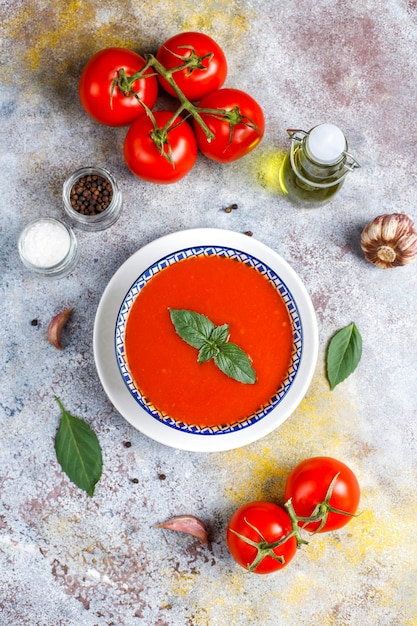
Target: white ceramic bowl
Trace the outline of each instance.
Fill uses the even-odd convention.
[[[97,311],[94,328],[94,355],[97,369],[103,388],[116,409],[136,428],[144,434],[161,443],[180,449],[203,452],[228,450],[246,445],[269,434],[291,415],[305,395],[315,370],[318,351],[318,334],[316,316],[309,296],[301,280],[288,263],[273,250],[251,237],[231,231],[216,229],[192,229],[171,234],[154,241],[134,253],[116,272],[105,289]],[[123,347],[125,325],[130,309],[137,295],[146,283],[168,263],[174,263],[184,258],[213,253],[241,260],[266,275],[279,291],[287,306],[293,326],[294,349],[291,366],[287,377],[268,405],[244,420],[223,428],[201,428],[181,423],[161,414],[147,404],[131,378]]]

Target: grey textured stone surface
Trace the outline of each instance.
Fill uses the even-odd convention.
[[[378,624],[412,626],[417,612],[415,581],[417,555],[414,535],[417,445],[416,330],[417,264],[383,272],[365,261],[358,245],[362,226],[379,214],[404,211],[416,219],[416,135],[417,9],[415,2],[363,0],[353,3],[301,0],[296,2],[205,0],[201,3],[160,1],[55,2],[2,0],[1,159],[0,287],[2,364],[0,382],[0,621],[2,625],[233,626],[293,626]],[[117,268],[134,252],[157,237],[191,227],[218,227],[240,232],[251,230],[255,237],[281,254],[301,276],[315,304],[320,334],[319,363],[311,386],[302,404],[279,429],[261,441],[235,451],[206,455],[178,451],[154,442],[132,428],[110,405],[96,375],[92,345],[94,318],[100,296]],[[213,36],[223,47],[230,67],[226,85],[250,92],[266,112],[266,135],[256,151],[229,166],[213,163],[201,156],[191,174],[173,186],[154,185],[136,180],[123,164],[122,147],[126,130],[103,127],[89,119],[78,102],[77,81],[84,64],[95,51],[113,44],[153,53],[165,39],[182,30],[201,30]],[[301,459],[322,454],[345,460],[357,474],[362,488],[361,515],[339,532],[314,537],[286,569],[272,577],[249,576],[233,562],[224,541],[228,519],[239,505],[258,498],[281,502],[286,475]],[[81,252],[78,266],[67,278],[42,280],[27,272],[17,256],[17,239],[26,222],[41,215],[64,217],[61,195],[63,181],[74,169],[91,164],[107,167],[118,179],[125,200],[121,217],[110,229],[95,234],[76,230]],[[341,126],[348,138],[350,150],[361,164],[330,205],[312,210],[294,208],[280,195],[277,180],[278,164],[288,146],[286,127],[307,129],[326,120]],[[92,499],[75,487],[59,469],[53,443],[60,415],[53,395],[59,396],[69,411],[90,422],[103,447],[104,473]],[[324,351],[333,333],[353,320],[363,336],[363,359],[354,374],[331,393],[324,372]],[[153,528],[156,523],[182,512],[201,516],[208,524],[211,540],[207,548],[187,536]],[[45,339],[50,317],[70,305],[75,308],[63,334],[64,349],[58,352]],[[238,203],[237,211],[223,212],[230,203]]]

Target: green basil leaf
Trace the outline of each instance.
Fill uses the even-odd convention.
[[[74,484],[93,496],[96,484],[102,476],[102,451],[97,436],[85,421],[68,413],[63,406],[59,398],[55,397],[61,409],[62,414],[55,440],[55,449],[58,461],[62,469]]]
[[[224,324],[214,328],[210,335],[209,340],[211,342],[215,342],[217,345],[220,344],[226,343],[229,335],[229,324]]]
[[[205,343],[200,349],[198,355],[198,363],[203,363],[210,360],[210,359],[214,357],[216,353],[218,353],[219,349],[217,346],[209,343]]]
[[[240,382],[248,384],[252,384],[256,382],[256,374],[249,358],[241,348],[232,342],[227,342],[220,346],[220,352],[214,356],[214,362],[220,370],[230,377]]]
[[[220,346],[226,342],[228,338],[229,332],[229,324],[223,324],[223,325],[215,327],[212,331],[209,338],[201,348],[198,355],[198,362],[202,363],[207,361],[214,357],[219,352]]]
[[[362,352],[362,338],[355,324],[352,323],[337,332],[332,338],[329,344],[327,352],[327,375],[331,389],[344,380],[355,370],[360,360]]]
[[[210,336],[211,332],[215,329],[215,325],[204,315],[192,311],[181,309],[171,309],[170,307],[169,311],[172,322],[178,335],[187,343],[193,347],[199,349],[203,347],[206,341]]]

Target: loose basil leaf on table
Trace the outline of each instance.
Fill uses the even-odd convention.
[[[58,461],[65,472],[72,482],[92,496],[102,473],[102,453],[100,444],[96,435],[85,421],[67,412],[59,398],[55,398],[61,409],[62,414],[55,440],[55,449]]]
[[[329,344],[327,352],[327,375],[331,389],[344,380],[355,370],[360,360],[362,352],[362,338],[359,331],[354,323],[351,324],[339,330],[332,338]]]

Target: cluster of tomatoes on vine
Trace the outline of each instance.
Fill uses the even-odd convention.
[[[238,89],[223,88],[227,73],[227,62],[223,51],[211,37],[199,32],[183,32],[169,39],[160,47],[156,55],[149,54],[144,57],[129,49],[113,47],[101,50],[88,61],[81,75],[79,86],[80,100],[87,113],[98,122],[111,126],[129,126],[124,143],[124,158],[130,170],[141,179],[156,183],[172,183],[178,181],[190,171],[196,162],[199,150],[210,159],[225,163],[241,158],[257,146],[264,134],[264,117],[262,109],[252,96]],[[175,110],[153,110],[157,103],[159,86],[177,102]]]
[[[267,574],[280,570],[292,560],[298,548],[309,542],[302,537],[302,530],[312,534],[333,531],[343,527],[355,516],[360,501],[360,488],[356,476],[347,465],[331,457],[313,457],[300,462],[290,473],[285,484],[285,505],[282,507],[272,502],[260,501],[251,502],[242,506],[232,516],[227,527],[227,543],[230,551],[236,562],[249,571],[259,574]]]

